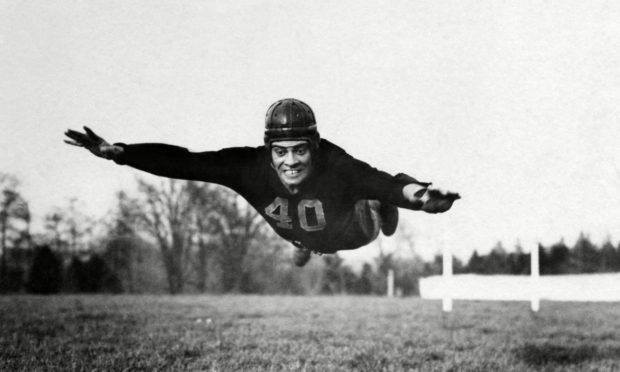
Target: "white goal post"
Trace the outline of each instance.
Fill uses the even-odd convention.
[[[443,250],[442,269],[443,279],[445,283],[447,289],[444,293],[442,300],[442,309],[444,312],[448,312],[452,311],[452,292],[450,289],[454,286],[453,279],[453,260],[452,253],[448,245],[444,245]]]
[[[420,296],[425,299],[435,299],[442,300],[443,311],[448,312],[452,310],[454,299],[473,300],[524,301],[530,302],[531,310],[535,312],[540,311],[540,300],[561,301],[611,302],[620,302],[620,273],[575,274],[565,275],[540,275],[539,244],[532,244],[531,253],[531,275],[487,275],[465,274],[452,275],[452,254],[449,248],[443,248],[443,271],[442,275],[421,278],[419,284]]]
[[[448,245],[443,246],[442,269],[443,281],[445,288],[442,299],[442,310],[445,312],[451,312],[453,307],[454,280],[453,275],[453,257],[452,252]],[[531,310],[535,312],[539,311],[540,305],[540,298],[537,290],[539,278],[539,251],[538,246],[531,248],[531,286],[530,290],[531,294],[530,303],[531,301]]]
[[[538,313],[540,306],[540,300],[538,288],[539,288],[540,271],[539,262],[539,247],[537,243],[535,246],[532,246],[530,257],[531,257],[531,285],[530,289],[531,293],[531,300],[530,298],[531,306],[531,310]]]

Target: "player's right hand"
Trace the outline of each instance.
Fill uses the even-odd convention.
[[[71,145],[85,148],[95,155],[107,159],[112,159],[123,152],[123,147],[111,145],[92,131],[89,127],[83,126],[85,133],[78,132],[70,129],[65,132],[65,135],[72,140],[65,139],[64,142]]]

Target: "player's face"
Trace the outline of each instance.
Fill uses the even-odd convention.
[[[271,152],[272,164],[282,182],[290,191],[295,192],[299,186],[310,174],[312,170],[312,166],[310,146],[307,140],[298,140],[296,141],[279,141],[272,143]]]

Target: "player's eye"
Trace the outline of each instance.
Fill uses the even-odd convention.
[[[275,147],[272,150],[275,155],[279,157],[281,157],[285,155],[286,151],[284,149]]]
[[[300,147],[297,147],[295,150],[296,154],[301,155],[305,155],[308,149],[304,146]]]

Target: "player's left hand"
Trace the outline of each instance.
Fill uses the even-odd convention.
[[[413,209],[419,209],[429,213],[441,213],[450,209],[455,200],[461,199],[458,193],[442,191],[441,189],[431,188],[429,184],[420,184],[412,183],[407,185],[403,189],[403,194],[407,200],[415,206]]]
[[[460,199],[460,195],[457,193],[442,190],[438,189],[427,189],[427,191],[421,199],[424,203],[421,209],[428,213],[442,213],[450,209],[456,200]]]

